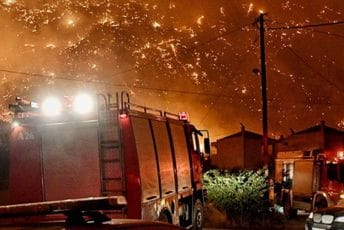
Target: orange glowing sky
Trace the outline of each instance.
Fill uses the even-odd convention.
[[[269,135],[273,137],[289,133],[289,127],[296,130],[309,127],[325,119],[329,125],[339,128],[344,127],[344,83],[343,79],[344,53],[344,24],[293,29],[269,30],[276,27],[311,25],[344,21],[344,0],[260,0],[255,1],[237,0],[215,0],[211,1],[185,0],[150,1],[136,0],[125,1],[97,0],[63,0],[59,1],[45,0],[0,0],[1,36],[0,49],[1,111],[6,115],[8,103],[18,96],[37,101],[51,94],[72,95],[80,91],[94,93],[127,90],[133,102],[174,112],[188,111],[191,121],[201,129],[209,129],[213,139],[239,131],[241,122],[250,130],[261,133],[261,94],[259,77],[252,74],[252,69],[260,68],[259,31],[253,24],[261,9],[266,13],[266,51],[268,90]]]

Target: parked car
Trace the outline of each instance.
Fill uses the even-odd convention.
[[[318,211],[311,212],[306,221],[305,228],[307,230],[325,230],[329,229],[334,230],[344,229],[344,204],[340,204],[336,205],[321,209],[317,210]]]

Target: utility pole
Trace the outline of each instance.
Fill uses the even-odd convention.
[[[260,13],[259,20],[260,38],[260,42],[261,64],[261,80],[262,102],[262,117],[263,139],[263,153],[264,167],[268,168],[269,159],[268,146],[268,123],[267,102],[267,92],[266,73],[265,52],[265,47],[264,34],[265,30],[264,25],[264,13]]]

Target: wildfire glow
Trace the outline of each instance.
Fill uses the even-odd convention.
[[[247,93],[247,89],[244,85],[241,91],[243,93],[241,94],[246,94]]]
[[[13,4],[16,3],[16,0],[3,0],[3,4],[8,6]]]
[[[253,3],[250,3],[248,9],[247,14],[251,13],[253,10]]]
[[[75,21],[72,19],[68,19],[66,22],[67,25],[73,27],[71,26],[75,26]]]
[[[56,45],[52,43],[47,43],[49,44],[46,44],[45,48],[49,48],[53,49],[56,48]]]
[[[202,23],[204,18],[203,14],[202,16],[198,17],[197,22],[198,25],[202,25]]]
[[[152,24],[152,25],[154,28],[158,28],[162,26],[157,22],[155,20]]]
[[[303,0],[270,1],[269,5],[262,1],[244,0],[235,2],[215,0],[209,1],[155,1],[141,0],[120,1],[102,0],[62,0],[56,1],[20,0],[0,0],[1,33],[3,37],[0,44],[0,66],[4,71],[0,72],[0,96],[3,100],[0,109],[5,115],[9,100],[16,95],[24,95],[29,98],[43,96],[50,91],[60,91],[64,94],[70,91],[89,89],[99,92],[129,91],[134,102],[141,103],[140,98],[145,98],[144,104],[157,106],[172,112],[176,109],[171,104],[182,104],[190,107],[190,112],[199,114],[201,126],[217,129],[212,135],[236,131],[235,126],[218,124],[238,123],[239,119],[252,119],[244,122],[254,124],[249,129],[260,130],[260,123],[256,121],[261,112],[259,100],[253,101],[260,93],[260,85],[259,78],[250,76],[251,70],[259,64],[259,31],[252,24],[258,16],[258,8],[260,13],[269,12],[265,18],[266,28],[342,21],[344,1],[339,1],[334,5],[331,0],[314,0],[315,7],[309,7],[309,1]],[[301,129],[323,119],[344,128],[344,122],[341,111],[343,98],[341,77],[344,64],[341,31],[342,25],[335,25],[315,29],[297,29],[269,30],[266,34],[266,50],[269,104],[271,119],[271,132],[288,132],[290,127]],[[208,106],[217,97],[216,104],[196,110],[193,92],[199,93],[203,103]],[[209,113],[208,109],[223,111],[223,116]],[[173,98],[174,90],[184,92]],[[160,89],[167,89],[167,95],[161,93]],[[178,98],[186,98],[181,103]],[[304,113],[305,109],[313,112]],[[157,90],[149,90],[149,86]],[[293,88],[292,95],[289,88]],[[169,109],[163,106],[173,107]]]

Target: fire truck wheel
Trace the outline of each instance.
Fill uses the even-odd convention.
[[[323,209],[321,208],[326,208],[328,206],[326,198],[321,195],[317,195],[315,199],[314,208],[314,210]]]
[[[168,223],[172,223],[172,218],[168,210],[167,209],[163,209],[160,213],[158,220],[159,221]]]
[[[198,198],[195,202],[193,212],[193,229],[197,230],[202,229],[203,221],[203,207],[202,203]]]

